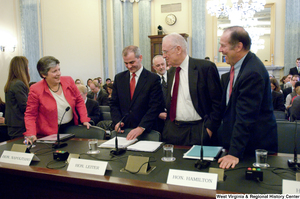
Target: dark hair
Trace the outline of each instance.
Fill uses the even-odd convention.
[[[4,89],[5,92],[8,92],[11,82],[17,79],[23,82],[29,90],[29,84],[30,78],[28,68],[28,60],[26,57],[22,56],[15,56],[11,61],[9,67],[9,72],[7,81],[5,86]]]
[[[286,76],[288,75],[284,76],[280,79],[280,82],[284,84],[284,80],[288,77]]]
[[[90,77],[87,81],[87,85],[89,81],[89,80],[93,81]]]
[[[111,79],[109,78],[107,78],[106,81],[110,80],[111,82]]]
[[[59,59],[58,61],[55,57],[51,56],[44,56],[46,57],[42,57],[38,62],[37,65],[37,69],[39,73],[39,75],[43,78],[45,78],[41,75],[43,75],[47,76],[49,70],[54,67],[58,64],[60,64]]]
[[[280,87],[278,82],[275,78],[271,78],[270,81],[270,83],[274,85],[275,87],[274,91],[280,92]]]
[[[299,81],[295,83],[295,87],[296,89],[299,85],[300,87],[300,81]]]
[[[113,85],[114,84],[110,83],[108,85],[107,83],[107,88],[109,88],[113,89]]]
[[[295,59],[298,60],[300,60],[300,58]]]
[[[250,50],[251,44],[251,39],[248,33],[243,27],[237,26],[233,26],[225,29],[224,32],[229,31],[230,33],[230,39],[229,44],[231,44],[233,49],[240,41],[243,45],[243,48],[246,50]]]

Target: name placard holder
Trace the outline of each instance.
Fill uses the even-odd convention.
[[[1,156],[0,161],[1,162],[5,163],[16,164],[20,165],[29,166],[32,159],[34,155],[35,154],[11,151],[4,150]]]
[[[283,179],[282,184],[282,194],[300,194],[300,182],[298,181],[291,180],[287,180]]]
[[[71,158],[69,164],[67,171],[90,174],[99,175],[104,175],[106,170],[112,170],[112,169],[108,163],[108,162],[101,161],[89,160],[83,159]]]
[[[199,172],[189,171],[178,170],[174,169],[170,169],[168,175],[167,184],[177,185],[190,187],[201,188],[207,189],[216,190],[217,186],[218,176],[218,174],[212,173]]]

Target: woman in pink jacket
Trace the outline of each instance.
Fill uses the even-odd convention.
[[[25,115],[25,122],[26,132],[24,133],[26,141],[33,142],[37,139],[37,135],[41,136],[45,136],[58,133],[58,128],[61,134],[66,127],[72,125],[78,125],[78,116],[80,116],[80,120],[88,129],[90,126],[85,104],[76,85],[71,77],[61,76],[59,60],[51,56],[45,56],[38,61],[37,65],[37,69],[40,75],[43,79],[30,87]],[[61,124],[60,128],[57,127]],[[78,115],[75,113],[78,112]]]

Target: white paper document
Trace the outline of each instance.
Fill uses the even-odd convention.
[[[119,137],[117,138],[118,140],[118,147],[121,148],[125,148],[130,145],[137,141],[138,141],[138,139],[130,140],[126,140],[126,138],[124,137]],[[106,148],[115,148],[115,141],[116,137],[113,138],[101,144],[99,147]]]
[[[53,135],[46,136],[42,138],[37,139],[37,141],[35,142],[42,143],[55,143],[57,139],[57,134],[51,134]],[[74,135],[72,134],[59,134],[59,138],[61,141],[66,139],[70,137],[74,137]]]
[[[127,147],[127,150],[138,151],[149,152],[153,152],[159,148],[161,146],[162,142],[152,141],[140,141]]]

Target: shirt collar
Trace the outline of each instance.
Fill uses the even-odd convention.
[[[187,55],[181,64],[180,63],[181,70],[188,70],[188,68],[189,56]]]
[[[139,77],[143,69],[143,64],[139,70],[135,72],[136,76]],[[132,76],[132,73],[130,71],[130,76]]]

